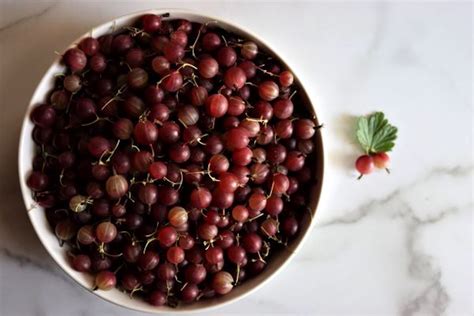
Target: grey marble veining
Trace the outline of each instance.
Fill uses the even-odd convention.
[[[7,31],[12,28],[17,27],[19,24],[28,22],[29,20],[37,18],[40,18],[47,13],[52,10],[57,3],[51,3],[46,7],[39,12],[37,13],[33,13],[29,15],[21,17],[22,18],[15,19],[11,22],[3,24],[0,28],[0,34]],[[10,7],[8,6],[5,8],[7,9]]]
[[[56,275],[50,265],[44,264],[41,262],[37,260],[31,258],[27,256],[12,252],[12,251],[7,248],[3,248],[0,250],[1,255],[5,260],[9,260],[13,262],[17,263],[20,268],[33,268]]]
[[[467,186],[472,179],[473,166],[458,166],[453,168],[435,167],[423,177],[404,187],[398,188],[386,196],[376,200],[371,200],[341,216],[318,224],[317,227],[329,227],[335,225],[353,225],[362,221],[365,217],[370,216],[375,212],[383,212],[393,220],[402,219],[404,223],[405,245],[408,258],[408,270],[411,278],[422,281],[427,285],[414,297],[409,299],[401,309],[403,315],[413,315],[418,312],[436,315],[442,315],[449,303],[449,295],[441,280],[442,272],[436,264],[436,260],[422,251],[417,243],[418,232],[426,226],[439,223],[449,216],[453,216],[460,212],[472,211],[473,205],[472,200],[468,201],[466,205],[454,205],[447,208],[433,209],[427,214],[417,214],[417,212],[405,198],[406,193],[418,189],[424,184],[434,179],[441,186],[441,178],[446,176],[452,178],[463,179]],[[392,213],[385,211],[392,210],[391,203],[396,205]]]
[[[81,289],[58,268],[43,248],[29,223],[17,185],[16,156],[19,129],[26,105],[38,81],[54,57],[54,51],[60,51],[73,39],[93,26],[120,15],[154,6],[188,8],[220,16],[257,33],[285,57],[313,96],[322,122],[328,159],[324,199],[315,218],[316,223],[307,242],[291,264],[266,286],[247,298],[205,315],[271,315],[473,315],[473,200],[472,13],[472,4],[456,2],[435,3],[387,2],[341,3],[319,2],[263,2],[248,4],[233,2],[138,2],[83,1],[67,2],[1,1],[0,6],[0,158],[0,190],[3,204],[0,208],[0,315],[145,315],[128,311],[105,302]],[[351,166],[358,154],[352,133],[355,116],[381,109],[400,130],[390,175],[380,172],[357,181]]]
[[[471,179],[472,181],[472,174],[474,170],[474,166],[457,166],[452,168],[440,167],[436,167],[431,170],[424,176],[405,186],[397,188],[392,192],[381,198],[368,201],[355,209],[351,210],[339,217],[320,222],[316,226],[322,227],[340,224],[353,224],[358,222],[365,217],[376,211],[385,211],[382,207],[392,202],[403,202],[403,197],[404,193],[409,192],[414,189],[416,189],[431,179],[439,179],[440,177],[447,176],[452,178]],[[406,208],[398,213],[390,215],[394,217],[401,217],[405,218],[409,216],[415,221],[420,224],[425,224],[434,223],[442,219],[448,214],[457,210],[457,207],[453,207],[439,212],[435,211],[431,211],[428,215],[434,215],[434,217],[428,218],[419,218],[410,207],[410,203],[406,203]],[[467,206],[472,207],[472,202]]]

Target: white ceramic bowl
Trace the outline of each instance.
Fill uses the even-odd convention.
[[[63,71],[65,67],[60,64],[59,56],[47,71],[37,87],[28,106],[22,127],[19,148],[19,174],[22,193],[29,217],[40,240],[53,259],[69,276],[88,291],[108,301],[127,308],[139,311],[155,313],[184,312],[199,311],[224,305],[250,294],[268,281],[289,262],[291,258],[299,248],[310,230],[321,193],[324,167],[324,158],[321,134],[318,129],[315,137],[317,157],[315,168],[315,173],[316,182],[311,186],[312,198],[309,206],[312,213],[301,227],[297,239],[293,240],[288,247],[273,256],[266,268],[260,275],[246,281],[234,289],[227,295],[211,299],[202,300],[192,304],[180,306],[176,308],[163,307],[159,308],[152,306],[140,299],[130,299],[128,295],[115,289],[108,291],[92,291],[93,283],[92,277],[86,274],[78,272],[71,268],[67,258],[65,248],[60,246],[46,219],[44,209],[35,205],[31,192],[26,184],[26,179],[32,168],[32,162],[35,151],[35,145],[31,136],[34,127],[29,118],[31,109],[35,106],[45,101],[48,94],[54,86],[54,75]],[[149,10],[126,15],[93,28],[93,36],[97,37],[110,32],[114,29],[133,24],[139,16],[145,13],[152,13],[159,14],[170,13],[170,18],[182,18],[197,22],[217,21],[219,26],[223,28],[255,41],[259,46],[279,57],[273,50],[260,39],[253,34],[218,18],[195,13],[189,11],[169,9],[171,10]],[[304,88],[295,75],[297,84],[301,85],[300,93],[312,111],[316,112]],[[89,36],[89,32],[75,40],[71,46],[77,43],[83,38]]]

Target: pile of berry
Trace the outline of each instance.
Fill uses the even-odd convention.
[[[68,253],[74,269],[95,275],[95,288],[107,290],[115,287],[146,299],[150,304],[174,306],[204,298],[229,293],[233,287],[264,270],[277,249],[283,247],[297,235],[309,203],[308,183],[314,180],[312,166],[316,165],[313,142],[317,127],[309,105],[303,102],[291,72],[284,70],[281,62],[252,41],[226,31],[213,22],[202,24],[147,13],[134,25],[97,38],[85,38],[63,55],[65,72],[57,75],[54,89],[44,103],[32,109],[31,119],[35,125],[32,137],[39,148],[27,183],[39,205],[45,208],[48,220],[60,241],[68,244]]]

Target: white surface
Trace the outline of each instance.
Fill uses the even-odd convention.
[[[262,289],[239,302],[205,315],[242,314],[395,315],[473,315],[473,288],[472,107],[472,5],[465,3],[383,3],[338,4],[318,3],[282,3],[240,4],[235,2],[175,3],[160,2],[159,6],[192,8],[223,17],[260,35],[288,61],[316,98],[325,127],[331,172],[327,179],[330,190],[329,200],[317,215],[314,231],[290,266]],[[91,2],[59,3],[3,1],[0,8],[0,66],[1,154],[0,183],[2,202],[0,209],[0,315],[140,315],[109,304],[80,289],[59,270],[45,252],[31,228],[22,203],[17,182],[16,154],[20,123],[31,93],[54,57],[54,50],[60,51],[73,39],[93,26],[120,15],[152,7],[150,2]],[[393,156],[392,174],[377,173],[357,182],[351,166],[358,153],[351,140],[352,116],[382,109],[401,132]]]

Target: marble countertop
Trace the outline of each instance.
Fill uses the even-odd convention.
[[[59,2],[2,0],[0,4],[0,186],[2,202],[0,209],[0,312],[1,316],[32,315],[141,315],[107,303],[79,288],[50,259],[32,229],[22,202],[17,181],[17,145],[21,121],[33,89],[55,56],[54,51],[61,51],[69,42],[95,25],[126,13],[157,6],[193,9],[225,18],[258,34],[286,59],[309,89],[316,102],[318,114],[325,125],[324,133],[328,159],[325,199],[318,212],[314,229],[301,251],[290,265],[260,291],[238,302],[210,312],[205,315],[261,315],[265,314],[342,315],[473,315],[473,142],[472,63],[472,3],[390,3],[262,2],[257,3],[232,1],[212,2],[89,1]],[[399,129],[399,138],[393,154],[392,174],[381,172],[357,181],[352,166],[358,152],[352,136],[354,117],[381,109]]]

